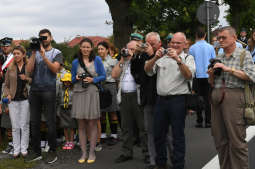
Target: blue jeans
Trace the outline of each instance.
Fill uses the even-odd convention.
[[[48,129],[48,140],[51,152],[52,151],[56,151],[56,144],[57,146],[56,139],[56,113],[55,109],[56,105],[56,91],[38,92],[31,91],[29,99],[30,103],[30,112],[31,110],[30,116],[31,136],[32,150],[38,155],[42,154],[41,153],[41,149],[40,145],[41,139],[40,134],[41,114],[44,107],[44,111],[47,125]]]
[[[185,95],[176,95],[169,97],[163,97],[159,96],[156,103],[154,117],[154,138],[156,150],[156,163],[158,166],[162,166],[166,165],[167,161],[166,139],[169,127],[170,124],[172,128],[173,144],[173,157],[172,161],[174,169],[183,169],[185,162],[185,137],[184,133],[185,123],[186,112],[185,105]]]

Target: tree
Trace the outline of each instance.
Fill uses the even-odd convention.
[[[166,36],[170,32],[182,31],[189,35],[193,35],[194,28],[199,24],[196,18],[196,11],[198,7],[204,0],[196,0],[192,1],[188,0],[132,0],[119,0],[118,3],[113,0],[105,0],[109,7],[113,21],[113,32],[115,45],[119,48],[123,47],[127,43],[129,39],[130,34],[134,31],[142,32],[144,34],[153,31],[159,32],[162,37]]]
[[[237,30],[238,30],[239,32],[242,27],[247,28],[254,28],[255,24],[254,25],[255,19],[255,15],[254,11],[255,7],[255,1],[253,0],[247,0],[237,1],[229,0],[225,0],[224,3],[228,4],[230,7],[228,11],[227,20],[230,24],[232,26]]]

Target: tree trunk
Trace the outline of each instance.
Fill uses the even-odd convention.
[[[133,29],[133,24],[132,20],[129,16],[129,9],[131,5],[132,0],[105,0],[109,7],[111,14],[113,22],[113,28],[114,44],[117,48],[121,49],[121,48],[125,47],[125,46],[129,40],[130,34],[132,33]]]

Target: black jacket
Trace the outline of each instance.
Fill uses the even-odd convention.
[[[157,94],[156,87],[156,75],[151,76],[153,77],[147,75],[144,70],[144,66],[146,61],[154,57],[154,55],[150,56],[149,57],[146,53],[142,53],[142,54],[135,55],[131,61],[131,73],[134,78],[136,83],[141,85],[141,105],[154,105],[156,101]]]

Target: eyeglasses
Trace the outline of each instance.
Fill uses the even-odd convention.
[[[226,40],[228,38],[225,36],[218,36],[217,39],[218,41],[222,39],[222,40]]]
[[[185,42],[176,42],[170,41],[170,44],[176,45],[180,45]]]

